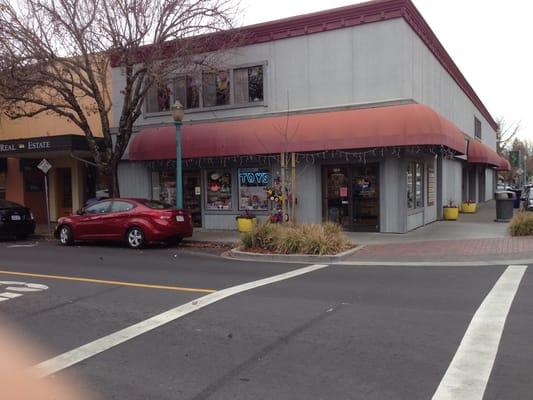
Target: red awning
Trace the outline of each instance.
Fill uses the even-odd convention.
[[[482,164],[486,164],[494,166],[499,168],[504,166],[502,158],[492,149],[486,145],[476,140],[471,140],[468,142],[468,146],[467,161],[470,163]]]
[[[506,159],[504,157],[500,156],[501,163],[497,169],[497,170],[502,171],[511,171],[512,169],[510,162]]]
[[[461,154],[466,154],[466,147],[463,133],[454,125],[427,106],[415,104],[349,110],[300,114],[285,116],[263,117],[219,122],[185,123],[182,129],[183,158],[271,154],[282,152],[308,152],[328,150],[341,150],[382,147],[429,145],[445,146]],[[129,149],[129,159],[134,160],[175,159],[175,133],[174,126],[142,129],[132,140]]]

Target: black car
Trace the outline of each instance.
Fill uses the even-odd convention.
[[[14,236],[18,239],[24,239],[35,232],[35,228],[36,224],[32,213],[30,209],[16,203],[0,199],[0,235],[5,236]]]

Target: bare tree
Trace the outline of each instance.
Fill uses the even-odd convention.
[[[504,150],[509,147],[513,140],[520,131],[521,130],[521,126],[520,122],[509,122],[505,120],[506,119],[502,117],[497,120],[499,128],[496,134],[497,150],[498,154],[503,154]]]
[[[0,0],[0,96],[4,113],[12,119],[30,117],[44,113],[50,113],[69,120],[84,133],[96,165],[100,172],[109,178],[109,191],[112,196],[119,196],[117,167],[131,137],[133,125],[142,113],[142,105],[151,87],[167,80],[177,71],[195,65],[207,65],[211,56],[238,42],[230,31],[239,5],[233,0]],[[112,65],[120,66],[126,82],[120,93],[123,101],[118,120],[116,138],[112,138],[110,117],[112,106],[110,81]],[[90,117],[95,115],[99,126],[91,126]],[[104,138],[99,140],[100,130]]]

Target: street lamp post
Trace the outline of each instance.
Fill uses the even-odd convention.
[[[182,157],[181,134],[181,129],[182,121],[184,116],[184,112],[182,104],[177,100],[172,107],[172,115],[174,122],[176,130],[176,204],[177,208],[182,209],[183,207],[183,188],[182,165]]]

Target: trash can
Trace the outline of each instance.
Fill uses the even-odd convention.
[[[496,207],[496,222],[506,222],[510,221],[513,217],[516,194],[514,191],[500,191],[495,193]]]
[[[515,195],[514,204],[514,208],[516,209],[520,208],[521,199],[522,191],[521,189],[518,189],[514,190]]]

